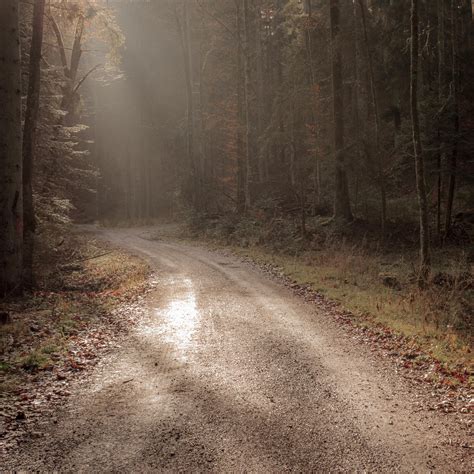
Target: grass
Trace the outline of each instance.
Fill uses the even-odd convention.
[[[297,223],[291,219],[277,218],[268,219],[251,215],[242,219],[226,216],[209,221],[190,220],[185,233],[192,238],[231,249],[239,255],[248,257],[258,263],[273,264],[285,275],[299,284],[305,284],[331,300],[339,302],[341,306],[352,313],[356,324],[372,326],[379,324],[411,339],[424,350],[439,360],[453,366],[473,366],[472,349],[474,302],[473,277],[468,248],[457,246],[433,249],[433,274],[441,277],[422,292],[416,284],[418,259],[415,232],[408,226],[393,226],[398,231],[383,248],[373,229],[363,221],[339,230],[323,219],[317,218],[307,222],[310,238],[303,240]]]
[[[23,357],[18,360],[18,364],[23,370],[33,372],[46,367],[48,365],[49,359],[46,355],[42,353],[42,351],[34,350],[27,355]]]
[[[131,299],[144,288],[149,274],[149,267],[141,260],[97,240],[91,235],[74,235],[69,238],[67,244],[61,245],[61,252],[57,255],[40,248],[39,258],[36,264],[39,286],[36,291],[21,298],[1,302],[0,310],[9,311],[12,317],[12,323],[0,327],[0,393],[8,394],[15,391],[23,382],[28,375],[55,366],[61,365],[73,338],[92,327],[99,327],[104,324],[111,324],[110,313],[120,304]]]
[[[450,289],[435,287],[422,291],[410,280],[409,275],[413,274],[412,260],[395,255],[375,256],[356,248],[342,245],[336,248],[305,252],[295,256],[278,253],[261,246],[246,248],[234,246],[233,251],[239,255],[249,257],[258,263],[270,263],[279,267],[285,275],[300,284],[306,284],[329,299],[339,302],[342,306],[353,313],[359,324],[379,323],[405,336],[412,337],[428,352],[441,361],[456,365],[472,365],[472,340],[469,334],[469,313],[472,308],[472,290]],[[388,271],[400,282],[400,288],[396,289],[385,286],[381,274]],[[439,267],[448,265],[444,260]]]

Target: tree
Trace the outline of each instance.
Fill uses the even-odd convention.
[[[446,98],[445,95],[445,71],[446,67],[445,40],[445,0],[437,0],[437,39],[438,61],[438,75],[437,79],[438,99],[438,104],[440,108],[443,108],[443,103]],[[436,226],[438,238],[441,236],[441,206],[443,186],[442,169],[444,154],[443,150],[444,144],[441,127],[441,123],[438,123],[438,142],[437,163],[437,199],[436,222]],[[440,118],[438,122],[442,122]]]
[[[244,189],[245,199],[245,208],[248,210],[251,205],[251,186],[253,182],[252,152],[254,151],[254,138],[251,109],[252,79],[251,57],[250,46],[250,16],[248,0],[243,0],[242,8],[243,20],[243,34],[244,40],[243,44],[244,64],[244,103],[245,125],[245,155],[246,165]]]
[[[123,45],[123,37],[116,23],[112,10],[105,6],[101,6],[99,2],[92,2],[85,0],[78,0],[70,3],[66,2],[58,9],[58,13],[47,15],[56,40],[59,57],[64,76],[64,84],[62,88],[61,108],[66,112],[64,119],[65,126],[74,126],[79,122],[81,114],[81,98],[80,89],[91,74],[104,66],[104,64],[96,64],[80,77],[81,67],[85,51],[83,47],[85,42],[90,36],[106,44],[108,58],[104,58],[109,66],[116,60]],[[67,55],[68,49],[70,51],[69,62]]]
[[[291,227],[306,224],[309,236],[331,213],[339,223],[350,221],[353,212],[365,222],[372,240],[391,242],[400,235],[399,229],[411,226],[418,233],[418,193],[414,167],[410,105],[410,54],[401,54],[410,40],[410,10],[401,2],[382,0],[343,2],[339,0],[188,0],[189,26],[185,28],[183,1],[121,3],[121,22],[127,16],[128,54],[135,58],[123,68],[129,85],[136,92],[127,96],[135,111],[150,124],[150,131],[133,138],[133,117],[117,105],[112,113],[101,106],[108,137],[127,129],[134,175],[150,174],[161,185],[151,189],[151,199],[176,210],[192,206],[192,195],[201,189],[202,207],[206,215],[235,221],[255,218],[282,219]],[[452,67],[451,1],[419,1],[422,16],[419,29],[417,106],[419,110],[419,141],[424,162],[428,213],[441,208],[443,228],[446,206],[452,201],[453,232],[463,232],[453,214],[469,207],[471,162],[469,157],[474,146],[471,120],[474,91],[472,84],[472,52],[466,48],[469,26],[465,0],[456,0],[455,68]],[[111,199],[119,211],[128,168],[120,156],[120,144],[104,138]],[[68,46],[72,48],[76,16],[73,24],[54,12],[66,36]],[[191,131],[198,182],[191,179],[187,134]],[[458,98],[459,129],[453,133],[454,92]],[[151,157],[150,173],[140,151],[141,142]],[[174,17],[178,5],[181,36],[177,37]],[[179,41],[180,37],[185,47],[185,75]],[[456,186],[449,200],[448,185],[452,181]],[[455,143],[457,162],[450,170]],[[133,29],[138,20],[143,27],[139,34]],[[85,34],[84,49],[93,47]],[[389,221],[386,216],[388,208],[394,209]],[[140,43],[132,54],[131,42]],[[166,52],[158,51],[161,43],[166,44]],[[155,149],[159,166],[153,166]],[[164,26],[157,32],[156,21]]]
[[[23,237],[24,241],[23,274],[24,282],[27,286],[31,286],[33,282],[33,265],[34,237],[36,222],[33,198],[33,189],[32,184],[36,138],[36,132],[39,108],[41,77],[41,68],[40,68],[43,37],[44,14],[45,0],[36,0],[34,5],[30,54],[29,77],[28,90],[23,138],[23,192],[24,222]]]
[[[451,67],[452,115],[453,119],[452,139],[453,143],[449,163],[449,173],[448,194],[446,206],[445,221],[445,228],[444,230],[445,238],[449,236],[451,229],[452,214],[456,184],[457,163],[458,155],[458,137],[460,129],[459,112],[458,73],[458,50],[457,45],[458,41],[457,18],[458,3],[457,0],[451,0],[451,59],[452,57]]]
[[[309,66],[308,71],[310,90],[312,94],[314,94],[316,85],[315,81],[315,77],[313,53],[313,19],[312,0],[306,0],[306,5],[308,16],[308,23],[305,38],[305,43],[308,59]],[[316,210],[316,205],[321,205],[321,184],[320,161],[317,151],[315,152],[314,161],[313,177],[314,185],[313,209]],[[311,116],[312,126],[316,128],[316,122],[315,101],[312,97],[313,106],[311,108]]]
[[[344,136],[344,109],[343,94],[342,61],[340,31],[340,13],[339,0],[330,0],[330,16],[332,63],[332,81],[333,103],[334,137],[335,171],[335,186],[334,219],[337,221],[352,221],[352,216],[345,163]]]
[[[359,0],[364,37],[369,69],[370,92],[374,117],[375,147],[377,174],[380,194],[381,214],[381,232],[382,240],[385,236],[386,226],[386,215],[387,211],[385,181],[384,171],[380,147],[380,124],[376,86],[372,54],[369,42],[366,15],[366,7],[364,4],[363,0]]]
[[[237,41],[237,79],[236,83],[237,95],[237,128],[236,132],[237,150],[237,197],[237,210],[239,214],[243,214],[246,206],[246,195],[245,191],[246,175],[246,160],[244,156],[244,139],[243,135],[244,127],[244,106],[243,102],[245,85],[244,84],[242,34],[242,21],[241,4],[240,0],[235,0],[235,6]]]
[[[202,188],[200,168],[197,162],[198,159],[195,148],[195,110],[193,88],[194,90],[194,72],[192,44],[190,34],[190,15],[188,2],[184,0],[182,4],[182,21],[176,7],[175,12],[180,37],[183,56],[183,61],[185,77],[186,99],[186,153],[188,165],[188,171],[185,180],[185,191],[195,210],[201,210],[202,200]]]
[[[19,14],[19,0],[1,0],[0,5],[0,62],[2,66],[0,70],[0,216],[0,294],[18,291],[21,287],[22,267],[22,239],[23,215],[22,192],[22,146],[21,113],[21,74],[20,51]]]
[[[61,106],[67,113],[65,117],[65,124],[71,126],[77,122],[79,113],[78,109],[80,98],[78,93],[78,89],[82,83],[82,80],[77,83],[77,76],[82,55],[82,42],[85,26],[85,15],[80,9],[79,11],[76,24],[69,64],[67,59],[66,50],[62,33],[56,20],[52,15],[50,19],[57,42],[61,60],[61,63],[66,81],[63,91],[63,96]]]
[[[429,237],[428,206],[425,175],[423,151],[421,139],[420,124],[418,106],[418,85],[419,63],[419,0],[411,0],[411,43],[410,54],[411,62],[410,77],[411,79],[410,84],[411,98],[410,102],[411,108],[412,134],[415,163],[417,193],[419,206],[420,257],[421,257],[419,278],[420,286],[426,282],[430,269],[430,246]]]

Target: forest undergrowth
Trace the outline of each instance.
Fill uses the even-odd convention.
[[[134,322],[134,311],[129,311],[147,287],[150,269],[143,261],[119,250],[87,233],[72,233],[70,228],[64,235],[58,234],[38,242],[50,242],[48,246],[38,248],[35,269],[38,283],[34,290],[19,297],[2,300],[0,308],[1,323],[0,342],[0,403],[7,426],[0,426],[0,433],[15,432],[10,430],[12,424],[27,424],[51,401],[68,395],[67,386],[72,379],[95,364],[101,351],[114,346],[118,335],[127,331]]]
[[[382,246],[379,239],[372,236],[367,224],[355,222],[337,230],[328,219],[311,218],[306,221],[306,236],[302,236],[300,225],[289,218],[264,219],[260,214],[242,219],[229,217],[204,221],[197,219],[188,220],[187,234],[217,246],[229,248],[237,255],[251,260],[264,267],[271,266],[272,273],[289,278],[293,285],[302,286],[350,311],[354,323],[362,327],[382,326],[405,338],[445,366],[460,370],[473,383],[474,366],[472,357],[474,300],[474,287],[472,246],[459,242],[441,245],[435,253],[430,281],[426,288],[420,289],[417,283],[417,247],[415,230],[406,229],[393,235]]]

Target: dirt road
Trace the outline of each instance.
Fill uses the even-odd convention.
[[[389,364],[377,359],[367,348],[356,346],[350,336],[327,316],[292,296],[289,291],[242,263],[195,247],[173,242],[147,240],[143,230],[104,231],[104,237],[148,259],[155,269],[158,285],[148,302],[149,314],[125,342],[99,364],[88,383],[73,389],[74,394],[56,423],[51,423],[43,436],[24,445],[20,453],[8,461],[8,468],[72,471],[190,471],[245,472],[318,471],[470,471],[473,467],[468,450],[450,445],[450,440],[459,429],[452,419],[441,414],[418,410],[418,391],[401,378]]]

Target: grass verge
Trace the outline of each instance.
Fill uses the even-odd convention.
[[[361,325],[379,323],[403,335],[414,339],[424,350],[437,359],[450,365],[467,367],[473,370],[472,345],[472,338],[467,329],[467,319],[472,309],[472,296],[458,288],[440,288],[434,285],[423,291],[409,281],[410,264],[399,260],[390,264],[370,255],[341,249],[337,253],[330,251],[308,252],[302,255],[292,256],[276,253],[263,247],[242,248],[233,246],[232,251],[238,255],[250,258],[257,263],[270,264],[280,268],[283,274],[300,285],[308,285],[311,289],[328,298],[339,303],[353,314],[356,322]],[[380,270],[386,270],[390,265],[390,278],[397,282],[396,287],[389,287],[384,283],[386,276],[380,275]]]
[[[234,223],[231,219],[189,226],[185,234],[216,246],[231,249],[234,253],[264,266],[269,265],[276,267],[277,271],[297,284],[306,286],[329,300],[339,303],[342,308],[351,312],[355,324],[362,326],[382,325],[417,344],[422,350],[447,366],[461,368],[472,376],[474,368],[472,353],[474,301],[474,283],[470,253],[461,247],[436,248],[433,252],[433,265],[432,280],[426,290],[420,290],[416,283],[418,256],[416,246],[403,241],[388,242],[383,249],[376,240],[371,240],[356,227],[347,229],[343,235],[337,235],[330,226],[315,222],[305,240],[301,237],[298,227],[293,222],[280,219],[269,221],[248,218]]]
[[[106,337],[100,335],[103,330],[122,330],[130,323],[114,312],[119,306],[131,301],[146,288],[150,268],[141,260],[123,252],[97,239],[91,234],[74,234],[65,239],[58,239],[59,247],[39,248],[36,272],[39,285],[37,289],[21,298],[0,301],[0,311],[9,314],[8,323],[0,326],[0,396],[7,397],[21,392],[26,384],[39,379],[42,373],[54,373],[66,366],[80,369],[81,363],[87,364],[86,360],[79,361],[75,356],[78,352],[77,347],[86,345],[92,360],[95,346],[103,338],[106,345]],[[90,332],[94,332],[94,338],[88,337]]]

